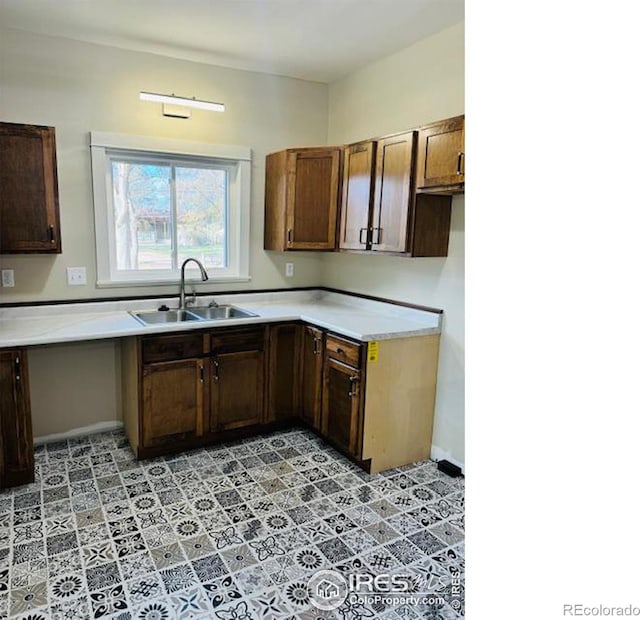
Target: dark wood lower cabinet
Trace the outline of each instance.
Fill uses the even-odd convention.
[[[188,359],[184,360],[144,365],[142,373],[142,431],[143,445],[148,447],[165,445],[173,442],[186,440],[203,436],[204,430],[205,388],[204,359]]]
[[[211,360],[211,393],[210,430],[214,432],[224,431],[262,423],[264,407],[264,352],[260,350],[252,350],[214,355]]]
[[[322,330],[309,326],[302,327],[301,358],[300,408],[299,413],[300,418],[316,430],[320,430],[322,389],[324,334]]]
[[[27,359],[26,353],[23,349],[0,351],[0,488],[16,486],[34,481],[34,462]]]
[[[251,325],[124,339],[122,344],[123,396],[123,416],[131,447],[138,458],[147,458],[237,439],[299,423],[310,428],[367,471],[378,472],[430,457],[439,345],[438,334],[364,343],[298,322],[267,325]],[[7,357],[3,372],[3,382],[15,388],[13,358]],[[3,410],[7,407],[3,390]]]
[[[281,422],[295,420],[298,416],[300,397],[299,383],[300,367],[300,347],[302,326],[296,323],[276,324],[268,326],[268,358],[266,371],[267,381],[265,386],[267,391],[265,422]]]
[[[360,369],[345,363],[334,357],[334,352],[329,348],[332,339],[328,338],[325,359],[321,433],[331,442],[354,458],[360,459],[362,451],[362,417],[363,403],[361,386],[363,375]],[[339,356],[345,355],[345,349],[339,348]]]

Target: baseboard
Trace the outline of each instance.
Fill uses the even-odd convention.
[[[451,455],[450,451],[443,449],[436,445],[432,444],[431,449],[431,459],[435,461],[439,461],[445,459],[455,465],[459,466],[462,470],[463,474],[465,470],[464,462],[454,459]]]
[[[38,445],[75,438],[78,437],[104,432],[109,432],[123,428],[123,421],[109,421],[107,422],[101,422],[87,426],[73,429],[62,433],[58,433],[34,438],[34,445]]]

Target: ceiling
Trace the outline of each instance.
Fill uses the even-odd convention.
[[[101,44],[234,68],[258,71],[328,83],[334,81],[375,60],[386,56],[464,19],[464,0],[0,0],[0,24],[6,27]]]

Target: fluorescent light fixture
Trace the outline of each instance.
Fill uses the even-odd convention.
[[[189,98],[172,95],[167,95],[140,91],[140,98],[141,100],[195,108],[200,109],[219,112],[225,112],[225,105],[222,103],[212,102],[194,99],[196,97]]]

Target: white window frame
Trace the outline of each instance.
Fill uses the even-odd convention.
[[[110,157],[127,156],[141,158],[162,156],[168,164],[173,160],[192,163],[199,158],[205,167],[213,164],[228,171],[228,218],[227,242],[228,262],[226,268],[207,269],[210,282],[232,282],[249,281],[250,225],[251,149],[247,147],[198,143],[142,136],[96,132],[90,132],[90,141],[92,169],[97,269],[97,287],[108,287],[163,285],[178,283],[180,276],[179,270],[147,270],[124,271],[116,269],[116,253],[113,196]],[[191,273],[199,280],[199,272],[190,269]]]

